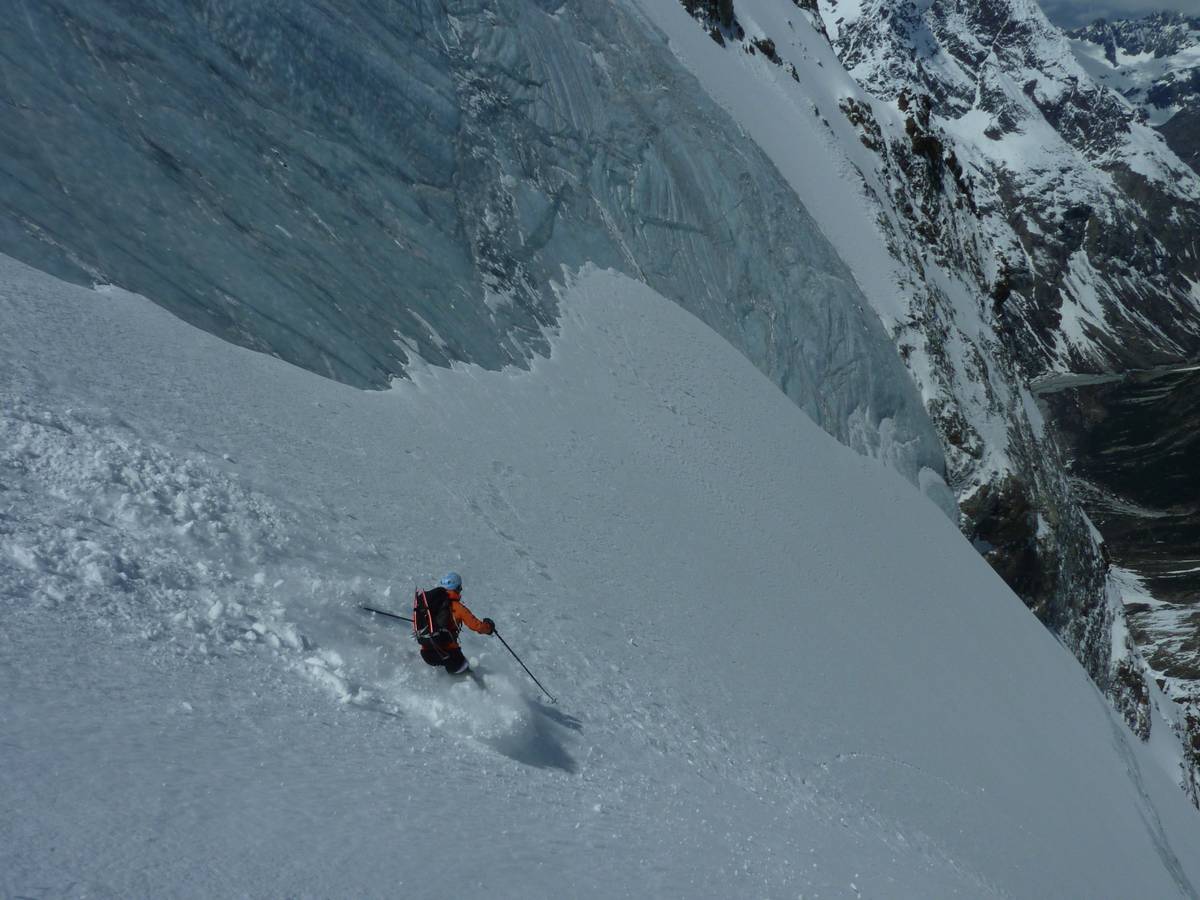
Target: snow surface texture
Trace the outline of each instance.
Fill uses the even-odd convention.
[[[428,875],[431,842],[442,840],[454,890],[508,896],[1195,896],[1200,877],[1200,824],[1150,751],[1132,743],[1082,672],[936,510],[894,472],[835,443],[711,330],[649,289],[614,273],[587,271],[562,294],[563,321],[550,357],[526,370],[432,369],[387,393],[360,392],[202,334],[134,295],[88,292],[0,259],[0,797],[0,895],[444,895],[446,874]],[[561,702],[549,707],[494,640],[467,636],[487,691],[422,666],[404,630],[356,610],[362,601],[404,610],[411,588],[453,567],[463,572],[474,612],[489,616]]]
[[[934,428],[890,341],[844,263],[774,167],[671,55],[659,35],[631,14],[627,4],[475,3],[252,4],[215,0],[199,6],[179,0],[81,0],[68,4],[27,4],[0,35],[0,96],[23,126],[0,132],[0,250],[62,277],[131,287],[206,330],[348,383],[384,387],[413,361],[471,361],[489,368],[525,362],[546,349],[543,329],[557,321],[551,279],[587,263],[625,271],[696,314],[742,351],[829,432],[864,453],[887,459],[953,515],[953,499],[939,482],[945,465]]]

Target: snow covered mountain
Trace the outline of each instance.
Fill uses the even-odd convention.
[[[220,341],[117,289],[98,294],[0,260],[0,796],[0,893],[87,896],[338,895],[431,897],[455,889],[497,897],[727,896],[1196,896],[1200,831],[1161,746],[1145,746],[1126,731],[1073,659],[1030,615],[938,510],[893,472],[838,445],[713,331],[644,285],[613,272],[586,271],[562,289],[551,355],[526,372],[428,368],[387,392],[362,392]],[[412,586],[451,565],[464,571],[471,607],[495,618],[503,635],[561,702],[549,705],[495,640],[467,636],[487,691],[420,665],[406,632],[355,609],[362,602],[403,610]],[[450,874],[430,875],[430,832],[451,825]]]
[[[827,14],[840,55],[852,74],[878,98],[908,105],[914,149],[944,136],[962,174],[960,179],[974,203],[965,210],[987,230],[995,274],[995,310],[1024,369],[1031,375],[1057,370],[1077,372],[1142,367],[1196,355],[1200,330],[1194,284],[1200,275],[1189,241],[1196,221],[1200,182],[1115,93],[1096,84],[1076,61],[1066,37],[1048,22],[1032,0],[995,0],[966,5],[949,3],[840,6],[831,0]],[[946,164],[935,152],[931,165]]]
[[[1197,798],[1197,686],[1187,678],[1163,679],[1161,667],[1146,662],[1168,650],[1175,674],[1190,668],[1189,609],[1180,609],[1165,646],[1144,627],[1126,628],[1124,601],[1140,610],[1145,595],[1109,564],[1135,566],[1133,556],[1116,560],[1086,513],[1097,492],[1075,479],[1065,421],[1035,396],[1108,373],[1183,362],[1196,355],[1200,302],[1194,247],[1200,182],[1122,98],[1093,82],[1074,58],[1069,43],[1033,3],[792,5],[744,0],[720,40],[696,37],[720,27],[709,9],[692,10],[704,29],[679,29],[665,10],[655,18],[696,76],[769,154],[838,249],[896,341],[942,435],[966,533],[1031,608],[1069,645],[1139,734],[1148,735],[1153,722],[1151,677],[1181,705],[1166,704],[1179,735],[1180,782]],[[1169,403],[1163,403],[1159,421],[1169,422]]]
[[[1192,507],[1144,508],[1146,515],[1180,523],[1164,555],[1160,531],[1120,526],[1106,544],[1088,515],[1115,526],[1110,507],[1132,508],[1133,498],[1081,477],[1085,464],[1073,454],[1096,439],[1073,431],[1096,418],[1072,386],[1146,367],[1180,365],[1197,356],[1200,275],[1193,240],[1200,214],[1200,183],[1126,101],[1092,79],[1073,55],[1069,41],[1032,2],[787,4],[743,0],[727,29],[707,7],[690,8],[713,40],[705,42],[671,31],[674,46],[707,88],[765,149],[833,241],[897,342],[941,433],[967,534],[1032,609],[1067,643],[1140,735],[1150,733],[1154,686],[1172,696],[1170,717],[1180,734],[1180,783],[1200,802],[1200,690],[1192,599],[1179,603],[1180,578],[1189,568]],[[1138,441],[1146,457],[1171,452],[1177,409],[1188,400],[1158,393],[1158,406],[1137,419],[1160,429]],[[1166,567],[1173,572],[1172,606],[1146,619],[1146,588],[1137,581]],[[738,76],[714,61],[722,55],[753,73],[734,89]],[[861,197],[830,188],[857,180]],[[1129,454],[1130,473],[1141,471],[1135,454]],[[1138,621],[1127,628],[1126,606]],[[775,90],[758,88],[765,75]]]
[[[1048,23],[1034,2],[986,0],[974,4],[822,2],[823,25],[852,77],[870,92],[867,101],[849,94],[841,106],[875,156],[859,165],[867,189],[885,210],[893,255],[907,257],[920,278],[908,318],[893,329],[926,395],[949,452],[950,476],[966,517],[964,527],[1033,610],[1064,639],[1141,734],[1150,727],[1147,669],[1182,705],[1173,716],[1183,734],[1181,781],[1197,799],[1197,684],[1186,679],[1169,684],[1145,659],[1165,649],[1141,627],[1128,640],[1120,596],[1142,603],[1108,567],[1115,559],[1083,512],[1088,486],[1071,482],[1061,420],[1033,408],[1029,387],[1041,393],[1099,374],[1183,364],[1198,356],[1200,262],[1192,242],[1200,220],[1200,182],[1124,98],[1094,81],[1076,59],[1066,36]],[[1174,659],[1189,639],[1172,628],[1174,645]],[[1167,403],[1158,420],[1170,429]]]
[[[1157,13],[1140,19],[1107,21],[1101,20],[1071,32],[1072,45],[1080,62],[1099,83],[1118,91],[1146,114],[1146,120],[1160,130],[1173,150],[1194,168],[1200,167],[1200,18],[1187,17],[1177,13]]]
[[[177,664],[232,701],[239,723],[270,722],[236,765],[280,753],[305,782],[331,778],[346,789],[321,798],[361,830],[434,802],[420,787],[388,806],[363,782],[281,748],[296,741],[328,764],[340,742],[298,735],[297,721],[332,709],[295,686],[315,679],[372,725],[337,724],[380,767],[398,728],[413,761],[429,736],[445,739],[456,776],[501,767],[468,844],[499,870],[500,885],[551,891],[550,863],[525,840],[572,833],[670,893],[688,867],[709,875],[684,893],[745,894],[745,872],[785,867],[748,890],[898,895],[1194,894],[1195,824],[1159,793],[1159,773],[1200,797],[1200,673],[1187,600],[1153,598],[1119,483],[1084,464],[1106,410],[1164,402],[1161,390],[1101,400],[1079,388],[1149,366],[1179,367],[1200,352],[1200,181],[1129,101],[1103,85],[1031,0],[876,2],[872,0],[625,0],[597,7],[551,2],[264,4],[155,2],[37,4],[0,36],[1,94],[23,128],[0,130],[0,251],[79,284],[105,286],[100,302],[6,262],[2,561],[9,644],[43,681],[99,681],[106,666],[130,678],[138,703],[200,715],[201,725],[124,718],[89,688],[71,712],[97,705],[115,724],[84,717],[102,746],[145,764],[114,732],[193,734],[216,754],[230,741],[220,705],[179,700]],[[356,601],[404,595],[446,549],[520,616],[558,683],[578,681],[595,719],[554,718],[484,654],[497,698],[441,690],[358,619]],[[976,609],[1014,600],[894,479],[803,430],[796,406],[841,443],[889,465],[957,521],[976,550],[1081,662],[1142,743],[1115,734],[1046,636]],[[87,804],[27,775],[38,751],[71,731],[64,715],[17,743],[8,788],[30,809]],[[148,793],[135,823],[178,801],[220,851],[236,798],[220,792],[209,802]],[[108,634],[75,671],[56,654],[39,612],[74,610],[74,643]],[[335,384],[197,336],[110,286],[130,287],[189,322],[332,379]],[[48,873],[35,849],[57,826],[42,815],[0,834],[30,878]],[[270,825],[274,807],[315,823],[321,810],[238,778]],[[177,746],[159,775],[211,794],[210,772]],[[337,894],[347,870],[306,861],[286,882]],[[1186,427],[1153,433],[1123,464],[1168,457]],[[729,591],[768,626],[730,644]],[[694,314],[784,392],[770,392],[711,335],[663,298]],[[512,805],[537,826],[482,849]],[[288,703],[236,696],[240,676],[267,679]],[[550,810],[528,792],[519,765],[547,771]],[[615,823],[577,817],[614,796],[625,798]],[[668,646],[623,626],[649,609]],[[988,720],[984,742],[933,740]],[[78,831],[69,845],[82,871],[97,845]],[[807,839],[826,876],[796,861],[797,833]],[[1187,558],[1178,546],[1155,561],[1173,579]],[[1046,699],[1031,719],[1013,709],[1028,691]],[[138,674],[145,654],[170,683],[160,688]],[[545,582],[566,596],[553,608],[527,587]],[[113,805],[114,762],[92,809]],[[542,867],[540,875],[508,867],[506,850]],[[102,351],[85,360],[74,321]],[[83,758],[61,749],[60,768],[79,772]],[[138,843],[172,879],[185,873]],[[1095,790],[1102,810],[1075,816]],[[802,608],[803,634],[781,627]],[[19,701],[23,725],[41,704]],[[741,810],[755,823],[735,840]]]

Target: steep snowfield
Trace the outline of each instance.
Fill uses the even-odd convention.
[[[1075,662],[1025,610],[934,506],[893,472],[838,445],[716,334],[645,286],[608,272],[587,271],[562,293],[563,326],[532,371],[430,370],[384,394],[359,392],[195,331],[137,296],[81,290],[0,258],[0,895],[444,895],[448,890],[498,896],[1192,896],[1200,879],[1200,822],[1146,748],[1134,746]],[[403,629],[356,611],[361,601],[403,610],[411,589],[452,566],[463,572],[472,609],[488,616],[561,702],[549,707],[495,640],[467,636],[487,692],[421,666]]]

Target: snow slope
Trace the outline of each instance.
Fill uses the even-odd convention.
[[[0,257],[0,820],[0,894],[54,896],[273,895],[444,896],[446,887],[493,896],[1195,896],[1200,874],[1200,823],[1148,749],[1134,745],[1069,654],[1035,621],[940,512],[894,472],[835,443],[719,336],[645,286],[609,272],[584,271],[560,294],[564,317],[550,356],[527,371],[429,370],[385,393],[360,392],[199,333],[138,296],[74,288]],[[355,610],[364,601],[402,609],[411,587],[453,566],[463,572],[473,610],[489,616],[561,702],[549,707],[494,640],[467,636],[488,691],[420,666],[403,631]]]

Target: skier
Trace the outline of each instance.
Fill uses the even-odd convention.
[[[495,633],[495,624],[490,618],[478,619],[461,601],[462,579],[456,572],[450,572],[441,579],[437,587],[427,591],[418,590],[414,598],[413,613],[413,633],[421,647],[420,655],[429,666],[442,666],[452,675],[469,673],[469,664],[458,643],[458,635],[463,625],[480,634],[490,635]]]

